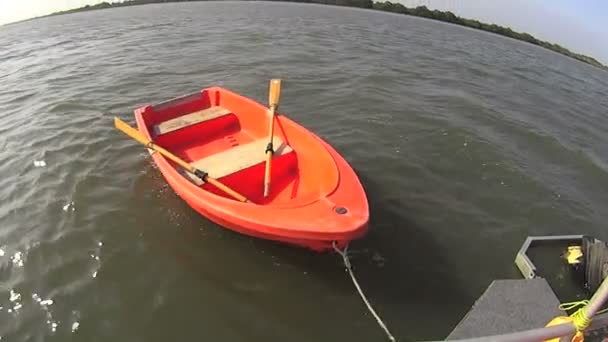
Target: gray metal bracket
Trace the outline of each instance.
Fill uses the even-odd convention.
[[[524,278],[531,279],[540,277],[537,272],[537,268],[527,255],[528,250],[534,246],[550,244],[578,243],[582,242],[583,235],[560,235],[556,236],[528,236],[517,254],[515,259],[515,263]]]

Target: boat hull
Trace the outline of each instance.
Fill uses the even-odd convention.
[[[264,163],[259,163],[230,174],[220,176],[220,181],[248,197],[252,202],[244,203],[234,200],[208,184],[198,185],[186,177],[174,164],[158,153],[153,153],[152,158],[170,186],[186,203],[199,213],[219,225],[246,235],[308,248],[317,251],[330,250],[335,241],[339,248],[366,234],[368,223],[368,204],[364,190],[355,173],[343,157],[328,144],[312,133],[283,115],[276,117],[277,132],[276,140],[283,139],[294,151],[274,157],[272,177],[274,184],[269,199],[262,196],[263,186]],[[213,87],[192,95],[155,106],[145,106],[134,111],[138,128],[149,138],[188,161],[193,161],[198,154],[207,157],[245,146],[253,139],[264,139],[264,126],[268,126],[270,118],[265,107],[249,99],[221,88]],[[211,106],[221,106],[227,108],[231,114],[159,137],[154,136],[155,125],[193,110]],[[231,146],[224,147],[226,140]]]

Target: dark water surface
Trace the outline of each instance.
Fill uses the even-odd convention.
[[[527,234],[587,233],[608,240],[608,76],[606,72],[531,45],[487,33],[418,18],[330,6],[252,2],[155,5],[106,10],[41,19],[0,28],[0,335],[4,341],[381,341],[384,337],[358,298],[338,258],[241,236],[216,226],[194,212],[169,189],[143,149],[112,128],[113,114],[132,122],[131,109],[217,84],[265,102],[268,78],[284,78],[281,110],[335,146],[359,173],[372,206],[369,236],[351,245],[353,265],[367,295],[400,340],[443,338],[493,279],[519,276],[512,259]]]

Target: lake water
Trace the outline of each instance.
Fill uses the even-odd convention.
[[[113,115],[133,123],[132,109],[218,84],[265,103],[269,78],[284,79],[281,110],[332,144],[356,169],[368,194],[371,214],[369,235],[352,244],[352,262],[364,290],[399,340],[444,338],[494,278],[519,278],[512,259],[527,235],[584,233],[608,240],[608,73],[535,46],[491,34],[424,19],[364,10],[317,5],[253,2],[212,2],[140,6],[53,17],[0,27],[0,335],[3,341],[379,341],[385,338],[360,301],[338,257],[249,238],[218,227],[194,212],[168,187],[143,148],[112,128]]]

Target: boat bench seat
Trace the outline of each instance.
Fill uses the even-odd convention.
[[[216,106],[184,115],[159,123],[153,127],[153,132],[155,137],[175,131],[185,127],[191,126],[203,122],[207,121],[232,113],[231,111],[219,106]]]
[[[265,150],[268,140],[264,139],[260,139],[252,142],[234,147],[224,151],[190,163],[196,168],[208,172],[209,176],[213,178],[218,179],[237,172],[262,163],[266,160]],[[279,138],[275,136],[273,143],[275,147],[274,157],[284,155],[293,151],[293,149]],[[179,169],[182,174],[198,185],[202,185],[204,183],[197,177],[184,170]]]

